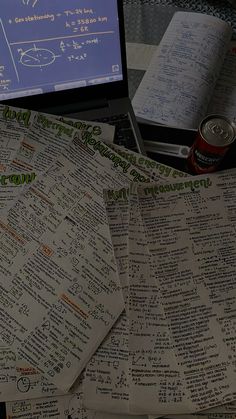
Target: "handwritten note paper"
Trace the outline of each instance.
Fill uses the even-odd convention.
[[[154,55],[149,67],[142,80],[133,100],[133,104],[136,115],[141,118],[158,123],[187,128],[197,128],[200,121],[205,115],[215,83],[219,75],[231,36],[231,27],[221,20],[212,16],[196,13],[176,12],[161,41],[158,50]]]
[[[135,179],[149,179],[145,175],[98,140],[79,134],[75,128],[72,135],[73,141],[56,162],[17,202],[9,212],[7,220],[9,224],[2,224],[2,257],[6,274],[1,278],[5,298],[10,300],[1,312],[1,336],[4,341],[13,343],[20,356],[41,372],[61,390],[67,391],[85,366],[98,345],[104,338],[123,310],[124,306],[106,215],[102,191],[105,185],[109,188],[116,186],[120,187]],[[8,264],[9,252],[5,245],[6,239],[11,242],[11,258]],[[19,311],[21,305],[25,306],[27,310]]]
[[[236,267],[235,262],[236,246],[235,233],[235,192],[236,170],[205,177],[200,177],[163,185],[154,185],[139,188],[139,203],[150,255],[151,277],[155,279],[157,288],[160,293],[159,301],[163,308],[176,362],[176,370],[182,375],[179,381],[175,375],[164,375],[169,397],[167,406],[163,407],[163,412],[168,409],[170,401],[175,399],[178,412],[196,411],[233,401],[236,395],[234,362],[235,358],[235,300],[236,284],[234,279]],[[147,398],[152,392],[153,400],[145,409],[162,412],[160,405],[160,396],[154,398],[155,386],[147,391]],[[135,402],[139,408],[144,408],[145,398],[145,384],[139,390],[135,389]],[[143,390],[143,401],[139,401]],[[150,339],[146,344],[149,350]],[[144,370],[148,368],[144,362]],[[154,351],[149,355],[154,357]],[[142,375],[141,382],[146,375]]]

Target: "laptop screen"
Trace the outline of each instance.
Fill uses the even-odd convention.
[[[123,80],[117,1],[116,0],[1,0],[0,27],[0,100],[4,100],[61,91]]]

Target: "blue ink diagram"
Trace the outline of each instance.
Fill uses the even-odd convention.
[[[20,54],[20,58],[19,62],[24,66],[29,67],[38,67],[42,70],[42,67],[46,67],[54,63],[56,59],[57,58],[61,56],[59,55],[55,55],[53,51],[49,50],[51,49],[37,47],[34,43],[33,47],[24,51],[23,49],[17,49]]]

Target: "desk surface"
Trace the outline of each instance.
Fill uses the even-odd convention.
[[[211,14],[220,17],[225,20],[231,23],[236,35],[236,7],[233,7],[231,3],[233,3],[232,0],[179,0],[123,0],[125,5],[132,5],[137,7],[141,7],[144,5],[166,6],[170,6],[180,8],[184,8],[189,10],[194,11]]]
[[[236,6],[232,6],[231,2],[227,0],[160,0],[123,0],[124,6],[132,6],[132,9],[136,12],[130,14],[130,21],[132,21],[132,14],[135,21],[137,17],[137,13],[145,14],[148,16],[149,22],[148,28],[146,25],[146,31],[154,29],[155,31],[155,27],[160,25],[161,21],[160,19],[157,19],[157,14],[152,12],[154,9],[163,6],[167,6],[173,8],[181,8],[186,10],[200,12],[216,16],[222,19],[231,24],[233,31],[233,36],[236,40]],[[144,25],[144,21],[140,27],[140,22],[139,20],[136,26],[136,33],[143,34],[140,31]],[[153,6],[150,8],[146,6]]]

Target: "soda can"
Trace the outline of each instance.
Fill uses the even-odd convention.
[[[190,172],[198,174],[211,172],[215,171],[235,139],[236,135],[235,125],[226,117],[218,115],[210,115],[202,120],[195,140],[190,150],[187,160],[188,169]]]

